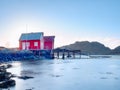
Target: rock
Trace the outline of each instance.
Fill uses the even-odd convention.
[[[0,66],[0,72],[6,72],[6,70],[5,66]]]
[[[19,79],[27,80],[28,79],[34,78],[35,77],[27,76],[18,76]]]
[[[7,69],[12,67],[12,65],[11,64],[7,64],[6,67]]]
[[[0,81],[9,80],[10,79],[12,74],[9,72],[0,72]]]
[[[11,78],[17,77],[17,75],[13,74],[11,74]]]
[[[15,84],[15,80],[9,79],[11,80],[1,81],[0,84],[0,88],[7,88],[13,86],[15,86],[16,82]]]
[[[4,65],[0,66],[0,88],[7,88],[15,85],[15,80],[13,80],[11,79],[12,75],[9,71],[8,73],[6,69],[11,67],[11,65],[9,64],[6,65]]]

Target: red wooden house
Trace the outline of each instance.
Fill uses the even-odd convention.
[[[54,40],[55,36],[44,36],[44,49],[49,50],[54,49]]]
[[[50,50],[54,49],[54,40],[55,36],[42,36],[44,35],[43,32],[38,32],[36,33],[26,33],[22,34],[19,40],[19,49],[22,50]]]

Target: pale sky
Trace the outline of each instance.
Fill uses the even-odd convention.
[[[30,32],[44,32],[44,35],[55,35],[55,47],[57,47],[72,43],[76,41],[97,41],[102,43],[106,46],[111,48],[115,48],[115,47],[120,45],[120,0],[0,0],[0,46],[11,47],[16,47],[20,46],[18,41],[21,34],[21,33]],[[27,31],[26,28],[26,23],[27,25]]]

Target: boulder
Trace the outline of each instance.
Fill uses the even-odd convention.
[[[10,80],[1,81],[0,84],[0,88],[7,88],[13,86],[15,86],[16,82],[15,84],[15,80],[10,79]]]

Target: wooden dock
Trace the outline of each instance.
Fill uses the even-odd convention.
[[[61,59],[67,59],[65,58],[72,59],[81,59],[81,50],[74,50],[60,49],[55,49],[54,51],[53,49],[54,58]]]

